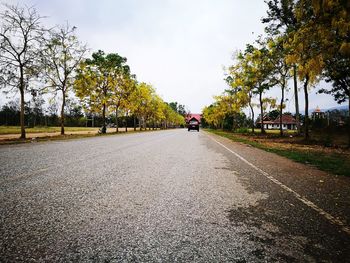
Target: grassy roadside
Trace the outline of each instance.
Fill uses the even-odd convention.
[[[37,142],[54,141],[65,140],[76,139],[92,137],[110,136],[117,135],[122,135],[138,133],[150,132],[154,131],[158,131],[161,129],[151,130],[141,130],[143,131],[138,130],[134,131],[135,130],[131,129],[127,132],[123,131],[117,132],[119,133],[113,132],[109,132],[105,134],[91,133],[86,133],[78,134],[80,133],[72,134],[61,135],[49,136],[45,136],[33,138],[28,138],[24,139],[14,138],[2,140],[0,140],[0,145],[8,145],[15,144],[30,143]],[[95,131],[99,128],[93,128],[96,129],[92,131]],[[83,133],[87,130],[82,130]]]
[[[40,126],[38,127],[30,128],[26,128],[26,132],[29,133],[47,133],[60,132],[61,127],[52,127]],[[0,135],[11,134],[19,134],[21,133],[20,126],[0,126]],[[65,131],[68,132],[88,131],[96,131],[100,128],[82,127],[65,127]]]
[[[260,149],[270,152],[275,153],[279,155],[293,160],[297,162],[314,166],[321,170],[328,172],[332,174],[339,175],[350,176],[350,156],[348,152],[334,151],[328,149],[327,151],[321,148],[297,147],[295,145],[291,145],[279,143],[270,143],[275,139],[268,139],[267,141],[263,142],[242,134],[236,134],[231,132],[218,130],[204,129],[207,131],[212,133],[229,139],[233,141],[242,143],[247,144]]]

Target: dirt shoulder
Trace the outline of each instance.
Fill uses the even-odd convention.
[[[216,130],[206,130],[212,133],[230,139],[231,141],[240,142],[266,151],[275,153],[301,163],[311,165],[316,167],[319,169],[335,175],[341,175],[350,176],[350,150],[345,148],[335,147],[325,147],[321,145],[313,144],[307,144],[303,143],[301,138],[272,137],[252,135],[250,134],[239,134],[226,131]]]
[[[212,133],[205,133],[209,136],[213,138],[241,156],[248,161],[273,177],[280,182],[314,203],[325,211],[331,214],[349,226],[350,224],[350,177],[338,176],[322,171],[313,166],[296,162],[289,159],[261,149],[256,148],[246,144],[234,141]],[[232,158],[236,158],[226,150],[226,154]],[[257,178],[252,183],[254,184],[259,179]],[[282,205],[285,200],[280,200]]]
[[[65,139],[74,138],[85,137],[94,136],[98,134],[98,128],[95,129],[97,130],[81,131],[67,131],[64,136],[60,135],[60,132],[50,132],[30,133],[26,133],[26,140],[20,140],[20,134],[0,134],[0,144],[6,144],[17,143],[26,142],[34,140],[40,140],[61,139]],[[116,133],[116,129],[114,128],[108,128],[107,130],[107,134],[111,134]],[[125,132],[125,128],[119,128],[119,132],[123,133]],[[128,128],[128,132],[134,132],[134,128]]]

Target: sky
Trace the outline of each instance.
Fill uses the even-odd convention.
[[[102,50],[108,53],[117,53],[127,58],[133,74],[136,74],[138,81],[152,84],[156,89],[158,94],[167,102],[175,101],[186,106],[193,113],[200,113],[203,107],[212,103],[214,95],[219,95],[228,87],[224,80],[224,68],[232,64],[233,54],[238,50],[244,49],[247,43],[253,43],[257,36],[264,33],[264,26],[261,22],[261,18],[265,16],[267,7],[263,0],[117,0],[24,0],[20,1],[12,0],[6,0],[2,3],[34,6],[41,15],[46,17],[43,21],[43,25],[50,27],[67,23],[77,27],[77,34],[81,41],[87,44],[91,52]],[[330,95],[318,95],[315,87],[310,93],[310,109],[318,107],[326,109],[337,105]],[[285,110],[293,112],[294,108],[293,94],[289,92]],[[276,88],[266,95],[278,98],[280,91]],[[303,93],[299,92],[300,108],[304,107]],[[317,87],[327,85],[322,81]]]

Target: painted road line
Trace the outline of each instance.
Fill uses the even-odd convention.
[[[336,225],[340,226],[343,231],[349,235],[350,235],[350,227],[348,226],[343,222],[330,214],[319,207],[314,203],[301,195],[292,189],[282,183],[275,178],[259,168],[253,164],[237,153],[227,147],[215,139],[213,137],[206,134],[208,137],[221,146],[233,154],[238,158],[259,172],[271,181],[278,185],[285,190],[291,193],[299,200],[303,203],[310,208],[311,208],[317,212],[326,219],[333,224]]]

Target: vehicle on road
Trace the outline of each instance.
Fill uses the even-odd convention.
[[[193,130],[197,130],[199,133],[199,122],[195,120],[191,120],[188,124],[188,131]]]

